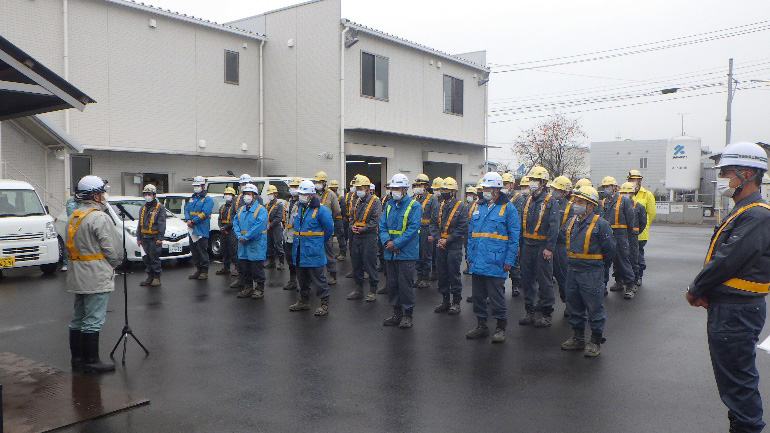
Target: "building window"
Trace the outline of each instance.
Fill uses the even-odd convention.
[[[225,83],[230,84],[239,85],[239,52],[227,51],[226,49],[225,54]]]
[[[445,113],[459,115],[463,115],[463,80],[446,75],[443,75],[443,88],[444,110]]]
[[[361,95],[384,100],[388,100],[388,69],[389,59],[384,57],[368,53],[362,51],[361,64],[362,77],[361,80]]]
[[[640,158],[640,169],[646,169],[647,167],[647,159],[645,156],[644,158]]]

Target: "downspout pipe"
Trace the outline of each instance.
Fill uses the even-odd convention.
[[[68,0],[62,0],[63,40],[63,76],[64,80],[69,81],[69,49],[68,12]],[[65,146],[64,151],[64,167],[63,171],[64,177],[64,195],[65,199],[71,195],[71,183],[70,156],[68,151]],[[64,110],[64,129],[67,134],[71,134],[70,127],[70,110]]]
[[[350,27],[346,26],[341,33],[341,43],[340,47],[341,51],[340,60],[340,123],[340,185],[344,185],[347,187],[346,167],[345,144],[345,38],[347,33],[350,29]]]
[[[263,67],[263,48],[266,40],[262,40],[259,47],[259,148],[260,168],[259,172],[261,177],[264,177],[264,103],[264,90]]]

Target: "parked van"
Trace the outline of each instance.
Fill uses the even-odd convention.
[[[64,244],[62,239],[58,236],[54,226],[54,220],[48,213],[34,188],[28,183],[20,181],[1,179],[0,184],[0,269],[40,266],[41,271],[45,274],[50,274],[56,271],[62,261]]]

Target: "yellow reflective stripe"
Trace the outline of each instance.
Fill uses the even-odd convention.
[[[319,208],[315,208],[311,216],[311,218],[315,218]]]
[[[759,206],[770,210],[770,205],[763,203],[752,203],[748,205],[738,209],[728,218],[724,221],[717,231],[713,237],[708,251],[705,260],[704,265],[710,261],[713,254],[716,243],[719,237],[726,226],[738,216],[745,211],[751,208]]]
[[[156,202],[155,206],[151,213],[149,224],[147,229],[144,228],[144,218],[146,207],[146,205],[142,206],[140,214],[140,223],[139,221],[140,232],[143,234],[158,234],[158,230],[152,230],[152,229],[159,206],[159,202]]]
[[[578,217],[575,216],[571,219],[566,233],[567,239],[566,238],[568,257],[571,258],[589,260],[603,260],[603,254],[588,254],[590,243],[590,237],[597,222],[599,217],[598,215],[594,215],[590,224],[586,232],[583,244],[583,253],[573,253],[571,250],[571,231]]]
[[[766,294],[770,292],[770,283],[763,283],[753,282],[737,278],[733,278],[723,283],[723,285],[734,288],[739,290],[746,291],[754,293]]]
[[[228,206],[225,214],[222,217],[221,207],[220,210],[220,220],[222,224],[229,224],[232,220],[232,213],[233,205],[229,205],[229,207],[226,203],[224,206]]]
[[[241,231],[241,235],[243,235],[247,234],[247,231]]]
[[[342,219],[343,218],[342,215],[339,215],[334,218],[338,219]]]
[[[362,218],[354,223],[354,226],[361,227],[366,226],[366,220],[372,206],[374,202],[374,197],[371,197],[366,207]],[[356,205],[353,211],[353,215],[355,221],[356,218],[358,200],[356,200]]]
[[[324,232],[315,232],[311,231],[305,232],[300,232],[294,231],[294,234],[300,236],[324,236]]]
[[[73,256],[68,257],[69,260],[78,261],[89,261],[100,260],[105,259],[105,258],[104,254],[100,253],[96,254],[86,255],[79,255],[75,257],[71,257]]]
[[[325,205],[326,203],[327,197],[330,190],[327,189],[324,193],[321,203],[321,205]]]
[[[476,211],[478,207],[478,203],[476,202],[474,202],[471,206],[468,212],[468,218],[470,219],[474,212]]]
[[[193,216],[197,216],[204,220],[207,218],[206,214],[202,212],[188,212],[189,214]]]
[[[410,201],[407,205],[407,209],[403,215],[402,230],[388,230],[388,234],[396,234],[401,235],[406,229],[408,217],[411,211],[414,200],[410,200]],[[392,206],[389,203],[386,213],[386,219],[389,215],[389,213]]]
[[[546,236],[537,234],[541,225],[545,210],[547,204],[551,197],[550,194],[547,194],[541,206],[536,225],[532,233],[527,232],[527,226],[528,212],[529,206],[532,200],[532,196],[529,197],[525,206],[524,212],[523,223],[523,237],[530,239],[541,240],[545,240]]]
[[[105,258],[104,254],[100,253],[94,254],[88,254],[82,255],[74,248],[74,237],[84,218],[93,211],[98,211],[94,208],[91,208],[84,211],[80,209],[75,210],[68,224],[67,235],[67,240],[65,244],[65,247],[68,252],[68,259],[74,261],[89,261],[106,259]],[[77,221],[74,225],[75,219]]]
[[[446,239],[449,237],[448,233],[449,227],[454,216],[460,204],[458,200],[451,211],[443,230],[443,232],[440,237]],[[443,208],[442,206],[439,213],[438,224],[439,228],[441,228]]]
[[[276,203],[272,205],[272,206],[268,208],[268,218],[270,218],[270,217],[278,203],[276,200]]]
[[[499,212],[499,216],[503,217],[506,208],[508,204],[507,202],[506,204],[502,205]]]
[[[507,241],[509,237],[505,235],[501,235],[495,232],[493,233],[479,233],[475,232],[473,233],[472,234],[472,238],[487,238],[499,240],[503,240]]]
[[[573,199],[570,199],[567,204],[564,211],[563,218],[562,217],[561,225],[564,225],[566,222],[568,218],[572,203],[573,203]]]
[[[425,212],[425,206],[432,196],[432,195],[433,194],[429,193],[428,194],[425,198],[421,204],[423,215]],[[430,219],[421,218],[421,224],[428,224],[430,223]]]

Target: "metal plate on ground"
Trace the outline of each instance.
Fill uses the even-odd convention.
[[[1,352],[0,357],[0,382],[3,386],[3,425],[5,433],[27,433],[48,431],[99,417],[122,410],[149,403],[149,400],[136,397],[129,393],[103,386],[91,377],[68,373],[9,352]]]

